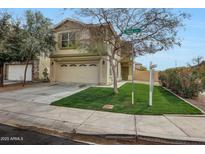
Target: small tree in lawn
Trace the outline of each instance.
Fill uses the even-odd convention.
[[[177,37],[178,27],[183,26],[182,21],[189,16],[187,14],[183,13],[172,12],[170,9],[136,9],[122,8],[112,9],[114,8],[107,9],[102,8],[98,9],[81,9],[77,13],[84,17],[89,18],[94,22],[98,24],[102,27],[98,32],[103,33],[107,32],[108,34],[104,39],[105,44],[109,44],[111,47],[111,52],[108,54],[113,76],[113,84],[114,92],[118,94],[116,69],[118,60],[116,55],[120,55],[125,45],[124,43],[120,43],[120,39],[129,42],[133,48],[135,56],[154,53],[163,50],[167,50],[171,48],[175,45],[181,45],[180,41]],[[129,35],[125,35],[124,33],[126,29],[131,29],[133,28],[137,28],[141,30],[141,32],[137,34]],[[124,55],[130,56],[132,52],[131,50]],[[96,50],[97,53],[101,50]],[[104,30],[106,26],[107,31]]]
[[[47,56],[48,55],[52,52],[53,52],[55,48],[55,44],[54,37],[51,30],[51,23],[49,19],[43,16],[44,15],[40,12],[33,12],[29,10],[25,12],[25,24],[23,25],[24,35],[24,42],[22,48],[22,56],[25,57],[26,61],[26,65],[24,75],[23,87],[26,81],[26,75],[29,62],[39,56],[43,55],[43,54]]]

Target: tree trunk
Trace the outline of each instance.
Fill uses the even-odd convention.
[[[119,93],[117,83],[117,78],[115,66],[113,63],[113,59],[110,58],[110,62],[113,75],[113,89],[115,94],[118,94]]]
[[[0,65],[0,87],[3,87],[4,85],[3,81],[4,79],[4,71],[3,73],[4,68],[4,64],[2,62]]]
[[[113,75],[113,83],[114,93],[117,94],[119,93],[117,83],[117,77],[115,69],[115,68],[114,66]]]
[[[23,87],[24,87],[26,82],[27,72],[29,61],[29,59],[27,59],[26,64],[25,71],[24,69],[24,74]]]

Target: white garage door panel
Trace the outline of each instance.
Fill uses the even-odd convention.
[[[57,76],[57,81],[63,82],[67,82],[84,83],[97,83],[99,82],[98,71],[98,67],[97,63],[96,66],[90,66],[90,64],[84,64],[87,66],[79,66],[79,64],[75,64],[78,66],[70,66],[70,64],[65,64],[68,66],[61,67],[62,64],[58,64],[57,67],[57,71],[56,78]]]
[[[24,77],[24,73],[26,65],[9,65],[8,68],[8,80],[18,81],[22,81]],[[26,77],[26,81],[32,81],[32,65],[28,65],[27,73]]]

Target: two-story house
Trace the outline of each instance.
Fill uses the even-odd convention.
[[[78,83],[93,83],[97,84],[106,85],[111,84],[113,79],[108,55],[106,53],[110,52],[109,44],[105,50],[104,54],[99,54],[90,52],[86,50],[83,50],[77,46],[79,40],[87,40],[92,41],[92,37],[96,37],[96,30],[94,34],[92,31],[101,25],[95,24],[87,24],[77,21],[70,19],[66,19],[57,25],[53,28],[53,32],[55,36],[57,44],[56,46],[56,50],[50,57],[50,78],[51,82],[55,82]],[[131,69],[129,58],[122,60],[122,62],[118,62],[116,69],[117,75],[117,80],[120,81],[123,79],[127,79],[131,72],[130,67]],[[123,78],[122,77],[123,74]]]

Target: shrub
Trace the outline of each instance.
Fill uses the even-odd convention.
[[[48,72],[48,69],[46,68],[44,68],[43,73],[44,81],[49,81],[48,74],[49,76]]]
[[[179,95],[185,98],[190,98],[197,97],[200,91],[201,93],[205,88],[205,78],[199,70],[196,70],[199,68],[194,68],[188,67],[190,68],[181,67],[183,68],[179,68],[169,69],[159,73],[159,79],[161,83],[162,86],[166,87],[174,92]],[[204,69],[203,71],[205,71]]]
[[[201,80],[202,84],[204,90],[205,88],[205,76],[204,77],[203,76]]]

